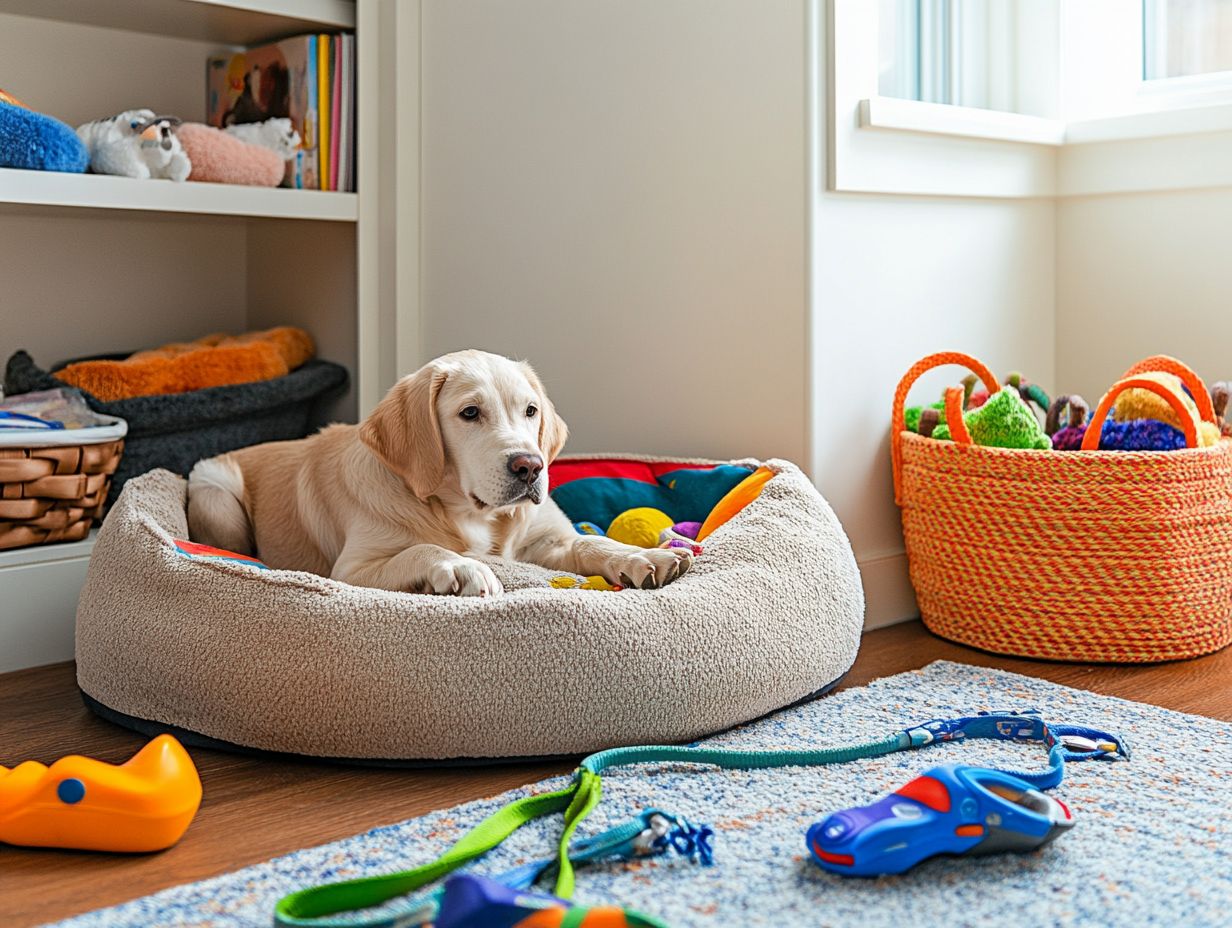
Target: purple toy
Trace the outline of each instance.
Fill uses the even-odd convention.
[[[672,526],[672,531],[678,535],[684,536],[695,541],[700,531],[702,522],[687,521],[685,522],[679,522]]]
[[[1063,451],[1079,451],[1085,434],[1089,409],[1085,401],[1078,395],[1062,395],[1055,398],[1050,405],[1046,414],[1045,431],[1051,438],[1054,450]],[[1069,424],[1061,428],[1061,415],[1067,406],[1069,411]]]

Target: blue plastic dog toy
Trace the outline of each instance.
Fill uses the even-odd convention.
[[[931,769],[874,804],[840,811],[813,825],[807,832],[807,844],[816,862],[826,871],[853,876],[872,876],[903,873],[925,859],[939,854],[970,855],[1032,851],[1049,843],[1073,827],[1074,819],[1068,807],[1017,777],[997,770],[965,765],[946,765]]]

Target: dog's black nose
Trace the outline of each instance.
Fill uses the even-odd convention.
[[[529,485],[533,484],[537,479],[542,471],[544,466],[543,458],[539,454],[518,453],[510,456],[508,460],[508,468],[515,478]]]

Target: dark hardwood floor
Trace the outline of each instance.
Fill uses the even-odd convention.
[[[26,849],[0,845],[0,924],[9,928],[37,924],[144,895],[172,885],[207,878],[302,847],[314,845],[570,770],[571,762],[411,771],[358,768],[248,758],[215,751],[193,750],[205,787],[205,800],[196,820],[180,844],[161,855],[126,856]],[[1050,663],[1000,658],[936,639],[915,622],[868,633],[856,664],[843,683],[845,688],[942,659],[1003,668],[1088,690],[1232,721],[1232,648],[1213,656],[1180,663],[1127,667]],[[79,753],[112,762],[124,761],[142,745],[144,738],[93,717],[81,704],[71,663],[0,675],[0,763],[11,765],[30,758],[49,763],[64,754]]]

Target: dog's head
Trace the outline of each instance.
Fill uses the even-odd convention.
[[[524,503],[539,504],[546,498],[548,485],[547,469],[565,443],[568,428],[556,412],[533,369],[526,363],[471,349],[436,359],[398,382],[360,427],[361,440],[423,500],[446,489],[481,510]]]

